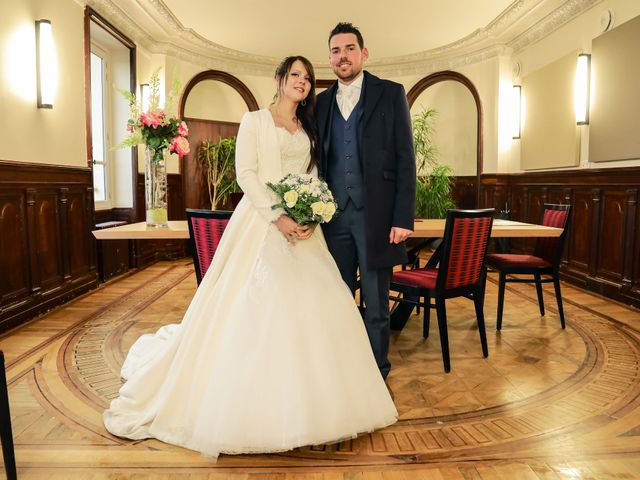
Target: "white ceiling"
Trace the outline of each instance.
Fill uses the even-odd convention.
[[[370,54],[368,68],[379,73],[392,73],[399,75],[453,68],[517,50],[550,33],[601,0],[324,0],[316,2],[288,0],[75,0],[91,6],[142,47],[154,53],[166,53],[207,67],[229,71],[271,75],[274,67],[285,55],[304,54],[315,64],[318,74],[329,73],[327,38],[329,32],[338,21],[350,21],[361,29]]]
[[[327,38],[330,31],[339,21],[349,21],[359,27],[369,48],[372,60],[388,57],[402,56],[436,48],[456,41],[487,25],[512,4],[514,0],[350,0],[324,0],[320,2],[280,0],[189,1],[181,0],[164,0],[164,4],[171,10],[181,24],[214,42],[235,50],[263,56],[281,57],[300,53],[316,61],[325,61],[328,57]],[[197,4],[197,8],[184,8],[184,4]]]

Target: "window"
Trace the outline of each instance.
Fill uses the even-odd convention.
[[[108,142],[107,121],[108,90],[104,86],[109,84],[107,80],[107,63],[104,52],[93,45],[90,57],[91,65],[91,110],[92,132],[92,151],[94,198],[96,209],[110,208],[111,190],[108,184],[111,178],[109,154],[111,148]]]

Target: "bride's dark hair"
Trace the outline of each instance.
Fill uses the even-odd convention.
[[[278,79],[278,91],[274,98],[274,104],[277,99],[285,82],[293,64],[299,60],[304,66],[308,73],[311,86],[310,90],[306,98],[298,104],[296,111],[296,115],[303,129],[309,138],[311,146],[311,161],[307,170],[309,173],[317,163],[317,157],[316,153],[317,145],[317,134],[315,118],[316,92],[315,94],[316,82],[315,75],[313,67],[310,61],[302,56],[289,56],[284,59],[277,68],[275,72],[275,78]]]

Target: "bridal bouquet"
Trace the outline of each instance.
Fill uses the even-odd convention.
[[[273,209],[282,208],[288,216],[301,225],[330,222],[336,212],[337,207],[332,194],[325,182],[310,174],[288,174],[277,183],[268,182],[267,186],[277,195],[279,202],[273,205]]]

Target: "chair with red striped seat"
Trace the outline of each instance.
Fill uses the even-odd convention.
[[[450,361],[446,307],[444,300],[462,296],[472,299],[474,303],[483,356],[487,358],[488,352],[483,310],[486,270],[484,264],[493,221],[494,209],[480,210],[449,210],[447,214],[443,239],[439,249],[439,267],[435,268],[428,265],[423,268],[393,272],[390,290],[403,293],[403,298],[391,297],[396,300],[424,306],[423,335],[426,339],[429,334],[430,308],[436,307],[444,368],[445,372],[450,372]],[[431,304],[431,297],[436,302]]]
[[[186,213],[190,236],[189,243],[193,258],[195,271],[198,285],[200,284],[210,265],[221,238],[233,211],[216,211],[208,210],[186,209]]]
[[[570,205],[560,204],[544,204],[543,225],[564,229],[560,237],[541,237],[537,239],[533,255],[519,254],[488,254],[487,259],[487,265],[493,269],[499,271],[499,285],[496,329],[501,331],[505,289],[506,283],[535,283],[541,317],[545,315],[542,284],[553,282],[557,301],[559,315],[562,328],[565,329],[565,323],[559,279],[559,269],[565,240],[568,229],[570,213]],[[507,275],[533,275],[533,278],[507,278]],[[542,274],[551,278],[541,278]]]

